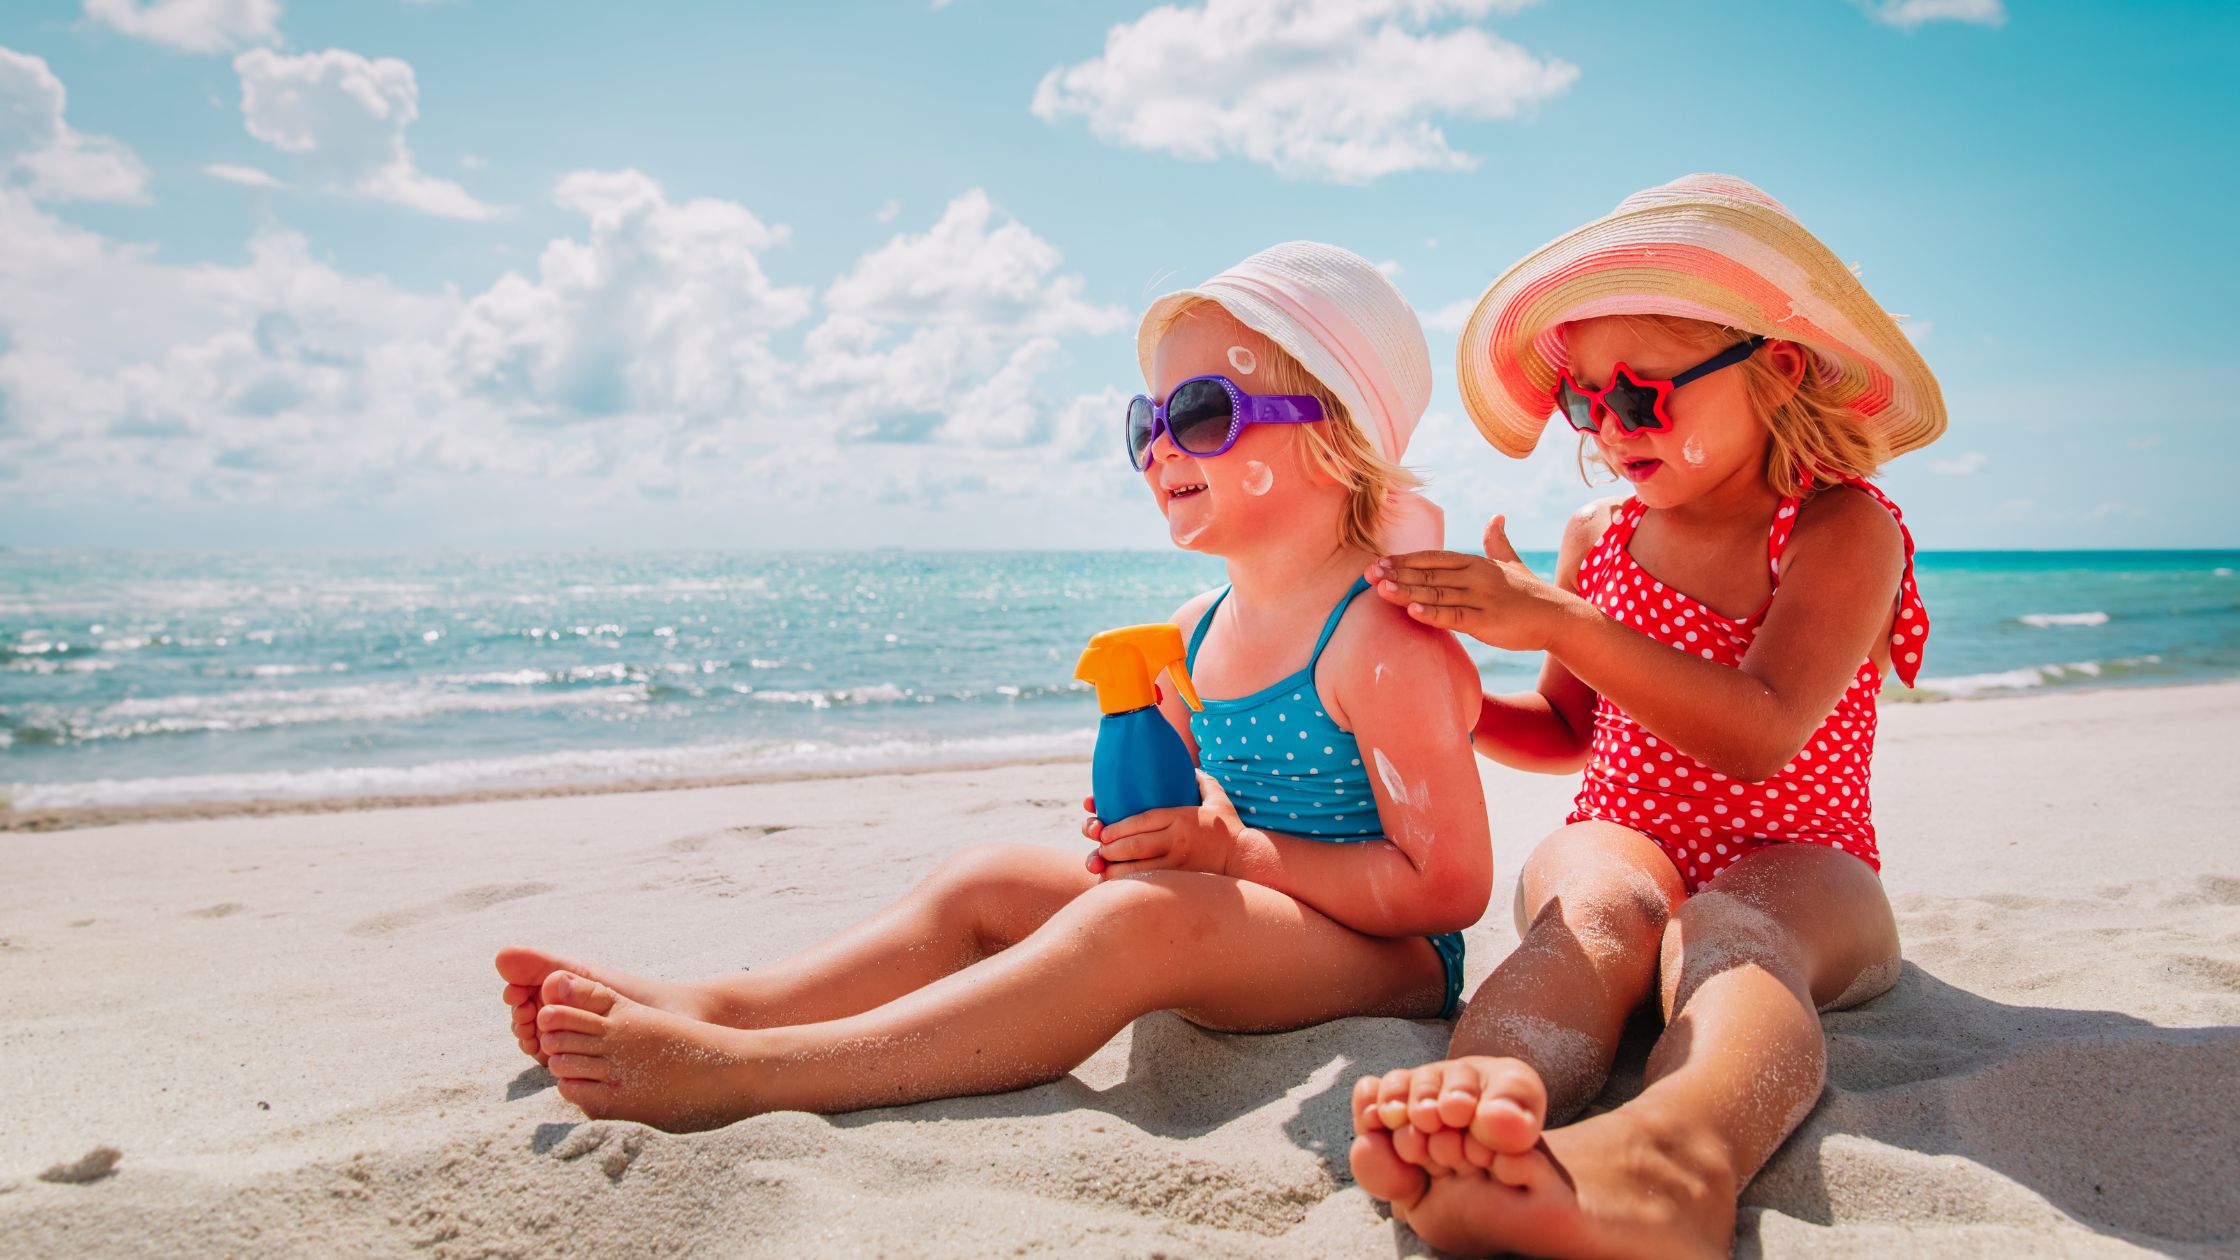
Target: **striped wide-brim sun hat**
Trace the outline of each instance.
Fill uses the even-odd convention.
[[[1567,322],[1617,314],[1659,314],[1712,322],[1798,344],[1809,352],[1813,372],[1834,387],[1835,399],[1878,428],[1892,455],[1919,448],[1943,433],[1947,419],[1938,383],[1911,341],[1844,264],[1776,199],[1742,179],[1716,174],[1696,174],[1628,196],[1613,212],[1542,246],[1495,280],[1478,300],[1458,343],[1457,372],[1465,407],[1484,436],[1503,453],[1520,458],[1530,453],[1554,410],[1551,394],[1568,359],[1560,329]]]

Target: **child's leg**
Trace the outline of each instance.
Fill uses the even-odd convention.
[[[1818,1010],[1875,996],[1895,980],[1899,952],[1894,919],[1877,877],[1863,862],[1832,848],[1799,844],[1770,847],[1738,861],[1679,909],[1665,935],[1662,994],[1669,1024],[1652,1053],[1643,1093],[1614,1111],[1545,1133],[1536,1149],[1493,1157],[1488,1176],[1434,1177],[1407,1209],[1407,1221],[1433,1245],[1456,1251],[1518,1251],[1555,1256],[1645,1253],[1723,1255],[1730,1246],[1738,1193],[1817,1101],[1825,1078],[1825,1048]]]
[[[1357,1143],[1356,1177],[1381,1197],[1407,1196],[1424,1174],[1395,1165],[1391,1155],[1435,1174],[1487,1164],[1492,1151],[1529,1148],[1543,1124],[1565,1121],[1600,1092],[1628,1015],[1648,997],[1655,979],[1659,945],[1672,908],[1686,895],[1678,875],[1660,848],[1635,831],[1608,823],[1582,822],[1554,832],[1535,849],[1520,876],[1517,907],[1522,940],[1481,986],[1455,1028],[1447,1061],[1387,1073],[1382,1082],[1358,1084],[1360,1102],[1377,1104],[1376,1121]]]
[[[1157,872],[1103,883],[1071,901],[1019,944],[864,1013],[820,1023],[758,1030],[722,1029],[654,1010],[562,972],[547,982],[542,1044],[564,1095],[595,1116],[615,1116],[675,1127],[706,1126],[778,1108],[831,1112],[1017,1088],[1053,1079],[1079,1064],[1135,1017],[1170,1008],[1211,1027],[1256,1031],[1297,1027],[1351,1014],[1433,1015],[1444,997],[1444,970],[1428,941],[1365,937],[1272,889],[1200,872]]]
[[[1026,938],[1069,900],[1097,884],[1076,854],[1022,846],[982,846],[953,855],[901,899],[866,920],[794,956],[769,965],[693,983],[654,981],[612,969],[583,967],[543,951],[509,947],[496,958],[516,1036],[525,1051],[539,1058],[536,1023],[541,985],[555,971],[568,971],[600,982],[639,1003],[708,1022],[748,1028],[819,1022],[866,1011]]]

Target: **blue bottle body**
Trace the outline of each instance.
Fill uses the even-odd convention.
[[[1092,789],[1099,819],[1107,825],[1152,809],[1197,805],[1201,800],[1194,763],[1185,743],[1155,705],[1101,717],[1093,758]]]

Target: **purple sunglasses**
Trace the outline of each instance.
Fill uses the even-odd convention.
[[[1218,374],[1193,377],[1178,384],[1163,405],[1142,394],[1130,400],[1126,417],[1126,440],[1131,466],[1139,472],[1150,467],[1150,451],[1162,430],[1168,434],[1180,451],[1198,457],[1217,456],[1231,449],[1247,425],[1313,423],[1325,418],[1321,401],[1311,396],[1248,394],[1229,378]]]

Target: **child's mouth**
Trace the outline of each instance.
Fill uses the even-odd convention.
[[[1202,483],[1192,483],[1165,487],[1167,501],[1171,503],[1203,492],[1207,487]]]
[[[1663,461],[1653,458],[1624,460],[1620,467],[1623,476],[1632,481],[1637,482],[1645,480],[1662,467]]]

